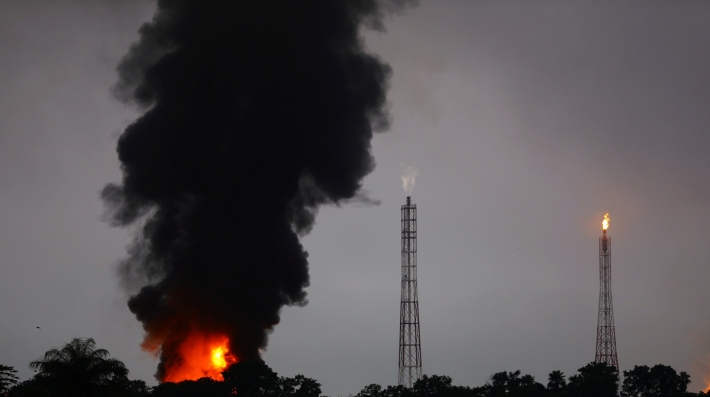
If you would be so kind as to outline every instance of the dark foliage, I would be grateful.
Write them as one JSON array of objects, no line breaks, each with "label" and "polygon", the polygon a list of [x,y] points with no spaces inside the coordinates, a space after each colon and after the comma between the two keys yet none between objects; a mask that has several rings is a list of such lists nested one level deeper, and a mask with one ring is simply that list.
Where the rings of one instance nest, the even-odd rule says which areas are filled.
[{"label": "dark foliage", "polygon": [[224,383],[207,378],[203,378],[196,381],[185,381],[177,383],[166,382],[155,387],[150,395],[153,397],[224,397],[231,395],[228,389]]},{"label": "dark foliage", "polygon": [[8,391],[11,387],[17,383],[19,378],[16,376],[17,371],[11,366],[0,365],[0,395]]},{"label": "dark foliage", "polygon": [[240,362],[232,366],[223,373],[225,385],[238,394],[245,397],[278,396],[280,391],[279,379],[278,375],[261,360],[254,360],[246,362]]},{"label": "dark foliage", "polygon": [[285,377],[280,377],[261,360],[253,360],[246,362],[240,362],[231,366],[223,374],[225,387],[231,393],[235,393],[240,396],[251,397],[321,397],[320,383],[314,380],[301,375],[297,375],[293,378]]},{"label": "dark foliage", "polygon": [[93,338],[76,338],[60,348],[53,348],[47,351],[43,357],[30,363],[30,367],[38,373],[32,378],[18,384],[10,390],[9,396],[18,397],[142,397],[149,395],[149,390],[144,381],[127,379],[128,370],[120,360],[109,358],[109,352],[104,349],[98,349]]},{"label": "dark foliage", "polygon": [[355,397],[472,397],[527,396],[533,397],[546,396],[544,386],[536,382],[532,376],[528,375],[520,376],[520,371],[514,372],[502,372],[492,375],[490,380],[486,385],[479,387],[453,386],[451,377],[434,375],[430,376],[424,376],[416,382],[410,390],[401,386],[390,386],[384,388],[376,384],[369,385],[359,392]]},{"label": "dark foliage", "polygon": [[567,384],[564,373],[560,371],[553,371],[548,375],[547,392],[547,396],[563,396],[567,388]]},{"label": "dark foliage", "polygon": [[546,388],[541,384],[535,381],[534,377],[527,375],[520,376],[521,371],[513,372],[500,372],[492,375],[488,383],[480,389],[481,395],[487,397],[510,396],[528,396],[532,397],[543,396]]},{"label": "dark foliage", "polygon": [[684,372],[677,373],[672,367],[659,364],[650,368],[647,366],[635,366],[631,371],[624,371],[624,380],[621,393],[621,397],[686,397],[694,394],[687,393],[687,387],[690,382],[690,376]]},{"label": "dark foliage", "polygon": [[413,390],[416,395],[424,397],[432,397],[446,395],[452,388],[452,379],[447,376],[432,375],[432,376],[423,375],[422,378],[418,379],[413,386]]},{"label": "dark foliage", "polygon": [[321,394],[320,383],[314,380],[299,374],[293,378],[283,377],[279,377],[279,388],[282,396],[305,397],[319,397]]},{"label": "dark foliage", "polygon": [[583,367],[578,370],[579,373],[570,377],[567,387],[568,393],[571,397],[616,397],[618,393],[619,378],[617,369],[604,363],[595,363],[593,362]]},{"label": "dark foliage", "polygon": [[48,389],[46,384],[35,377],[26,380],[15,385],[9,392],[8,397],[51,397],[52,395]]},{"label": "dark foliage", "polygon": [[[449,376],[424,376],[410,389],[399,386],[389,386],[385,388],[376,384],[367,385],[354,397],[505,397],[618,397],[618,373],[615,368],[602,364],[591,363],[579,369],[577,374],[570,377],[568,383],[562,371],[554,371],[549,374],[547,388],[539,383],[530,375],[521,375],[520,371],[510,372],[500,372],[492,375],[485,385],[478,387],[454,386]],[[710,397],[710,393],[701,392],[693,393],[685,391],[690,378],[683,372],[677,374],[671,367],[658,365],[656,371],[647,367],[637,367],[633,370],[625,372],[626,376],[631,376],[624,382],[627,393],[634,389],[634,394],[626,394],[622,391],[621,397]]]},{"label": "dark foliage", "polygon": [[115,395],[121,391],[120,385],[127,383],[128,370],[122,362],[116,359],[108,358],[109,352],[104,349],[97,349],[95,342],[92,338],[85,339],[75,338],[61,348],[54,348],[47,351],[43,357],[30,363],[30,367],[37,371],[36,380],[54,395],[59,397],[106,396]]},{"label": "dark foliage", "polygon": [[118,397],[146,397],[150,395],[150,389],[147,385],[145,381],[141,380],[131,380],[126,377],[122,377],[113,381],[111,386],[113,390],[116,390],[115,395]]},{"label": "dark foliage", "polygon": [[[91,397],[228,397],[322,397],[321,384],[315,380],[299,374],[294,377],[281,377],[261,360],[242,361],[232,365],[222,373],[224,381],[218,381],[207,378],[176,383],[165,382],[151,389],[141,380],[129,380],[126,376],[128,371],[120,361],[109,358],[106,350],[96,348],[93,339],[76,339],[59,349],[50,349],[42,358],[31,363],[39,372],[32,378],[0,391],[0,396],[19,397],[62,397],[66,396]],[[593,397],[710,397],[707,392],[691,393],[686,390],[691,378],[684,372],[677,373],[672,367],[659,364],[652,367],[636,365],[633,370],[624,372],[625,378],[620,396],[618,392],[618,372],[607,364],[591,363],[579,369],[567,382],[562,371],[551,371],[546,388],[530,375],[524,375],[519,371],[494,373],[482,387],[454,386],[450,376],[424,375],[412,387],[368,385],[354,397]],[[13,367],[0,366],[0,375],[7,372],[6,378],[17,381]]]},{"label": "dark foliage", "polygon": [[388,386],[385,388],[376,384],[372,384],[367,386],[354,397],[416,397],[416,394],[412,390],[399,385],[397,386]]}]

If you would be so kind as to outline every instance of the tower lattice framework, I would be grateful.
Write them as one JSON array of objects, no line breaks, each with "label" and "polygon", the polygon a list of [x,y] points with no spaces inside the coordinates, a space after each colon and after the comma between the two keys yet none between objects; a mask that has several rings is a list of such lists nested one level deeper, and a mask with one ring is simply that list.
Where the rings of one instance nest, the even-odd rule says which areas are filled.
[{"label": "tower lattice framework", "polygon": [[401,294],[400,317],[399,354],[399,367],[398,384],[410,388],[422,375],[422,366],[417,279],[417,211],[416,204],[411,204],[411,197],[407,197],[406,204],[401,207]]},{"label": "tower lattice framework", "polygon": [[599,240],[600,290],[595,361],[597,363],[605,363],[619,369],[617,354],[613,310],[611,284],[611,238],[607,237],[605,229]]}]

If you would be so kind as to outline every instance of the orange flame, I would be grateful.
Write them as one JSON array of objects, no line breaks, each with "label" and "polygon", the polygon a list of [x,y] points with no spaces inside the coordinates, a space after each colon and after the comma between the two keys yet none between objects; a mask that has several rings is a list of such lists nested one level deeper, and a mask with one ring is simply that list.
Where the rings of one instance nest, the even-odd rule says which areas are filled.
[{"label": "orange flame", "polygon": [[226,336],[220,335],[206,335],[197,333],[193,333],[185,339],[180,347],[179,352],[182,358],[166,364],[166,374],[163,381],[168,382],[178,382],[186,380],[196,380],[204,377],[208,377],[219,381],[223,380],[222,372],[230,365],[236,363],[237,359],[229,350],[229,340]]},{"label": "orange flame", "polygon": [[606,213],[602,222],[603,230],[605,231],[608,229],[609,225],[610,218],[608,213]]}]

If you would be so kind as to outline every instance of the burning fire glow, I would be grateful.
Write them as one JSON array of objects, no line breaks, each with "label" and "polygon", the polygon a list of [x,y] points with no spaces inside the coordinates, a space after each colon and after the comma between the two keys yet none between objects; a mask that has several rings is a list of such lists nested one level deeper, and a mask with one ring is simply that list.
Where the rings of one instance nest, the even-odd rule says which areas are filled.
[{"label": "burning fire glow", "polygon": [[418,174],[418,170],[412,166],[408,166],[404,168],[404,173],[402,176],[403,188],[405,192],[408,196],[411,195],[413,189],[415,185],[415,181]]},{"label": "burning fire glow", "polygon": [[607,230],[609,226],[609,222],[610,220],[609,215],[608,213],[604,215],[604,218],[602,222],[603,230]]},{"label": "burning fire glow", "polygon": [[187,337],[182,343],[179,350],[181,355],[180,360],[165,363],[165,370],[166,374],[163,381],[168,382],[178,382],[186,380],[196,380],[204,377],[208,377],[219,381],[223,380],[222,372],[227,369],[228,366],[237,362],[236,358],[229,350],[229,339],[225,336],[213,336],[195,333]]}]

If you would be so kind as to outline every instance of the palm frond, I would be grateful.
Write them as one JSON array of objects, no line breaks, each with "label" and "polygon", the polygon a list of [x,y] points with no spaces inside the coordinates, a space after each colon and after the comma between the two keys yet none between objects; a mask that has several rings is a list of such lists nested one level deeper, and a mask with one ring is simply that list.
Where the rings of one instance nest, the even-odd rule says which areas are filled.
[{"label": "palm frond", "polygon": [[113,358],[109,358],[110,354],[107,349],[97,349],[95,341],[91,338],[76,338],[60,348],[53,348],[47,351],[43,357],[30,363],[30,367],[38,372],[37,376],[42,378],[49,379],[59,387],[65,390],[97,390],[102,388],[113,380],[124,378],[128,375],[128,370],[122,361]]}]

